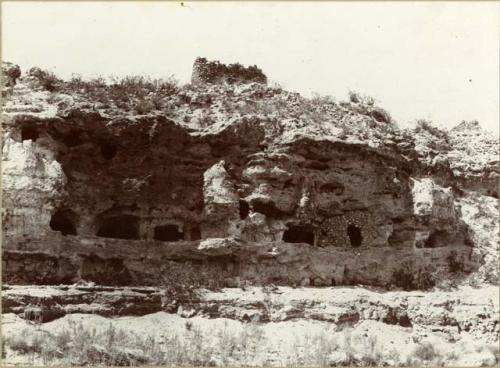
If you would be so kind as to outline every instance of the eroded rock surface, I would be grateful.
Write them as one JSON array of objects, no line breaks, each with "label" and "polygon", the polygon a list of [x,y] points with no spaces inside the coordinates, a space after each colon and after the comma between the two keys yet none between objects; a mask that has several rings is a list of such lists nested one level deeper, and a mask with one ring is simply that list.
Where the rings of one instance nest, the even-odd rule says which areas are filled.
[{"label": "eroded rock surface", "polygon": [[[2,92],[5,100],[3,115],[3,282],[9,284],[3,291],[3,312],[44,323],[79,314],[96,314],[104,317],[139,316],[165,311],[187,318],[226,318],[245,323],[277,324],[301,321],[325,323],[340,333],[347,327],[372,332],[390,324],[413,343],[429,334],[449,343],[474,339],[486,344],[495,343],[498,333],[498,290],[490,284],[498,283],[498,144],[474,122],[464,122],[446,133],[421,123],[414,131],[400,130],[383,109],[355,96],[350,101],[337,103],[328,98],[309,99],[267,84],[267,77],[257,67],[228,66],[199,59],[195,62],[192,84],[180,87],[168,82],[153,84],[134,78],[110,86],[101,82],[63,81],[37,67],[22,75],[13,63],[3,65],[7,80]],[[171,284],[197,290],[197,299],[169,290]],[[468,361],[489,364],[496,359],[489,356]]]},{"label": "eroded rock surface", "polygon": [[[32,70],[10,87],[4,114],[4,279],[11,283],[72,283],[84,278],[104,284],[138,285],[159,283],[155,276],[164,260],[187,262],[195,268],[204,263],[222,272],[228,284],[345,285],[357,283],[389,287],[426,288],[458,271],[467,275],[481,267],[483,260],[474,249],[474,232],[462,217],[458,203],[478,171],[443,160],[428,160],[429,155],[447,155],[451,144],[458,151],[458,137],[466,125],[455,128],[452,143],[435,144],[437,137],[426,131],[412,139],[387,119],[380,119],[372,113],[375,107],[356,101],[339,104],[330,101],[310,102],[297,95],[245,79],[228,83],[203,81],[163,97],[176,103],[171,114],[156,112],[134,116],[116,109],[112,115],[94,105],[89,109],[77,91],[70,95],[69,86],[57,79],[58,91],[43,90],[48,74]],[[186,119],[201,107],[218,117],[203,128]],[[247,103],[249,97],[256,104],[254,111],[229,115],[228,100],[236,104]],[[40,113],[32,112],[29,103],[24,110],[11,107],[28,100],[43,107]],[[293,108],[297,104],[322,116],[321,120],[308,114],[296,115]],[[279,103],[286,107],[279,111],[265,106]],[[364,138],[353,126],[361,124],[366,132]]]}]

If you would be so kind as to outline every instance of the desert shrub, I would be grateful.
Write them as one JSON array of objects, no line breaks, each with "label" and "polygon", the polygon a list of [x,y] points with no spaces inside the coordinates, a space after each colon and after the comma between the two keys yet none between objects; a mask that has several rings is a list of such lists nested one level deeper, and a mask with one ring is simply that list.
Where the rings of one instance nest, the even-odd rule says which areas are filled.
[{"label": "desert shrub", "polygon": [[420,119],[418,121],[417,119],[415,130],[417,133],[426,131],[432,135],[438,138],[443,139],[447,142],[448,142],[448,133],[434,126],[432,122],[430,120]]},{"label": "desert shrub", "polygon": [[155,106],[153,102],[151,100],[145,99],[140,99],[135,105],[135,109],[137,113],[143,115],[155,110]]},{"label": "desert shrub", "polygon": [[436,285],[436,280],[434,276],[434,272],[430,267],[426,267],[420,268],[415,271],[411,265],[407,264],[395,270],[392,275],[392,284],[396,286],[405,290],[428,290]]},{"label": "desert shrub", "polygon": [[60,88],[63,81],[56,77],[54,73],[47,71],[37,67],[33,67],[28,71],[27,75],[37,80],[40,84],[45,90],[53,92]]},{"label": "desert shrub", "polygon": [[79,75],[73,75],[71,79],[64,83],[64,88],[68,91],[81,93],[93,100],[106,104],[112,101],[120,108],[127,109],[133,107],[141,114],[146,113],[155,109],[160,110],[163,106],[163,98],[174,94],[179,91],[178,83],[173,76],[167,78],[159,79],[153,79],[142,76],[127,76],[123,78],[111,77],[107,80],[101,77],[85,80]]},{"label": "desert shrub", "polygon": [[180,262],[170,261],[158,267],[158,272],[161,276],[161,286],[169,303],[166,307],[169,310],[175,311],[182,302],[193,302],[199,300],[199,289],[204,288],[211,290],[219,290],[223,287],[225,282],[223,274],[221,270],[206,264],[200,265],[195,265],[190,262]]},{"label": "desert shrub", "polygon": [[349,101],[356,104],[361,104],[371,106],[373,106],[375,102],[375,99],[369,96],[361,94],[361,93],[354,91],[350,90],[348,93]]},{"label": "desert shrub", "polygon": [[2,87],[11,87],[15,85],[18,78],[21,77],[21,70],[19,66],[12,63],[6,62],[2,62]]},{"label": "desert shrub", "polygon": [[385,110],[379,107],[373,107],[370,112],[370,116],[374,118],[375,120],[379,122],[390,123],[392,122],[392,119],[389,113]]},{"label": "desert shrub", "polygon": [[27,354],[31,352],[35,352],[38,350],[32,346],[28,341],[28,335],[25,329],[20,335],[16,335],[12,337],[6,338],[5,343],[9,348],[22,354]]},{"label": "desert shrub", "polygon": [[438,357],[439,355],[436,351],[433,345],[429,342],[425,342],[421,344],[418,344],[415,348],[412,353],[413,356],[421,360],[426,361],[431,361]]},{"label": "desert shrub", "polygon": [[312,104],[317,105],[335,105],[336,103],[334,97],[333,97],[329,95],[321,95],[316,93],[315,92],[310,100]]}]

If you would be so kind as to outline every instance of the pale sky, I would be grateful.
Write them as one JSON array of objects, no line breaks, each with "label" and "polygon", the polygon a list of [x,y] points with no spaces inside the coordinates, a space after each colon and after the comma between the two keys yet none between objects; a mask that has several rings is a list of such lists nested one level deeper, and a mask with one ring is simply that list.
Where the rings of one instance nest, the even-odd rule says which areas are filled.
[{"label": "pale sky", "polygon": [[65,79],[75,73],[84,77],[139,74],[160,77],[174,74],[180,82],[189,82],[193,60],[199,55],[226,63],[239,62],[245,65],[258,65],[266,74],[269,80],[308,96],[315,92],[346,100],[349,89],[373,96],[403,127],[418,118],[432,119],[438,126],[451,127],[464,120],[477,119],[486,128],[499,134],[499,4],[495,2],[447,2],[439,3],[405,2],[401,3],[381,2],[284,2],[272,3],[267,2],[236,2],[208,3],[184,2],[184,6],[173,2],[2,2],[2,59],[19,64],[24,71],[32,66],[46,67]]}]

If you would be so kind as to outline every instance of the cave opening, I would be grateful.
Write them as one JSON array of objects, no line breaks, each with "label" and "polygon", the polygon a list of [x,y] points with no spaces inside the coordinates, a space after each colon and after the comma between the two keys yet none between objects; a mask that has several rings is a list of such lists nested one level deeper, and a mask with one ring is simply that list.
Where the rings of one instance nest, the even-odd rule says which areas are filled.
[{"label": "cave opening", "polygon": [[340,195],[344,193],[345,188],[343,184],[341,183],[329,182],[331,183],[326,183],[320,186],[320,192],[336,194],[334,195]]},{"label": "cave opening", "polygon": [[314,238],[315,240],[313,228],[311,225],[291,225],[283,234],[283,241],[290,243],[307,243],[314,246]]},{"label": "cave opening", "polygon": [[432,233],[427,239],[424,244],[424,248],[433,248],[446,246],[448,242],[448,237],[447,233],[443,231],[437,230]]},{"label": "cave opening", "polygon": [[35,141],[39,138],[39,134],[38,130],[34,127],[30,126],[23,126],[21,130],[21,137],[22,141],[29,140]]},{"label": "cave opening", "polygon": [[177,225],[173,225],[169,224],[171,225],[166,225],[156,226],[154,230],[154,239],[162,241],[178,241],[184,239],[184,233],[180,231],[179,232],[179,227]]},{"label": "cave opening", "polygon": [[248,215],[250,210],[250,206],[249,206],[248,202],[247,202],[243,200],[239,200],[239,211],[240,219],[244,219],[247,218]]},{"label": "cave opening", "polygon": [[75,130],[71,130],[64,138],[63,140],[66,146],[71,147],[76,146],[82,143],[81,140],[79,132]]},{"label": "cave opening", "polygon": [[347,234],[349,238],[351,246],[356,247],[362,246],[361,245],[363,240],[363,236],[362,235],[361,230],[358,226],[351,224],[349,224],[347,228]]},{"label": "cave opening", "polygon": [[106,142],[101,145],[101,153],[104,158],[108,160],[109,160],[113,159],[116,155],[117,151],[117,147],[114,143],[110,142]]},{"label": "cave opening", "polygon": [[252,207],[254,211],[265,215],[266,217],[271,218],[279,218],[283,217],[284,213],[279,209],[276,207],[275,203],[271,201],[267,202],[266,202],[258,200],[252,202]]},{"label": "cave opening", "polygon": [[103,219],[100,225],[96,234],[99,237],[111,238],[124,239],[139,239],[139,219],[137,216],[129,215],[120,215]]},{"label": "cave opening", "polygon": [[195,226],[190,229],[190,240],[200,240],[201,238],[201,230],[199,226]]},{"label": "cave opening", "polygon": [[76,227],[74,223],[76,215],[73,211],[66,209],[64,210],[60,210],[54,213],[51,218],[49,225],[52,230],[61,232],[63,236],[70,235],[77,235]]}]

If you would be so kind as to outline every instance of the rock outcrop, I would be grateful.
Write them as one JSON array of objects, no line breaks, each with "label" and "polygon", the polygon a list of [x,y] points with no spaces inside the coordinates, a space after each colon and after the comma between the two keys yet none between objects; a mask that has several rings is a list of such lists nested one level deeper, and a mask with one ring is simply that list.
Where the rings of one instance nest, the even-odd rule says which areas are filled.
[{"label": "rock outcrop", "polygon": [[[201,263],[221,271],[228,285],[277,283],[287,285],[347,285],[356,283],[388,287],[425,288],[434,285],[439,279],[458,278],[456,263],[463,278],[483,265],[482,256],[474,256],[473,234],[455,204],[469,186],[478,171],[442,161],[426,159],[438,146],[424,150],[426,139],[410,138],[404,131],[364,110],[361,101],[337,104],[328,100],[312,102],[246,78],[236,84],[200,83],[166,96],[175,112],[166,116],[159,111],[133,117],[114,109],[113,115],[95,108],[92,101],[58,80],[59,91],[41,91],[33,80],[41,71],[21,78],[11,89],[4,111],[4,233],[4,280],[12,283],[72,283],[82,279],[102,283],[141,285],[158,283],[162,261],[186,262],[196,269]],[[218,112],[220,119],[202,127],[185,119],[201,109]],[[41,106],[42,112],[33,112],[32,107],[12,108],[27,99]],[[254,102],[254,111],[237,107],[250,98]],[[195,63],[194,78],[199,71],[198,64],[213,65],[200,59]],[[279,103],[284,106],[280,111],[265,105]],[[238,114],[229,111],[229,100]],[[60,271],[50,273],[50,266]],[[363,125],[364,133],[355,129]],[[412,150],[418,140],[418,150]]]},{"label": "rock outcrop", "polygon": [[[36,67],[23,76],[14,64],[4,64],[2,257],[3,313],[15,323],[73,324],[73,318],[103,318],[128,316],[132,319],[168,317],[207,321],[221,319],[245,325],[326,327],[346,345],[313,364],[329,365],[420,363],[409,349],[429,340],[455,346],[446,361],[469,365],[494,365],[496,358],[485,346],[496,342],[498,334],[498,251],[498,178],[500,174],[497,142],[472,121],[445,132],[422,122],[413,130],[400,130],[387,112],[370,100],[351,94],[350,101],[338,103],[327,97],[307,98],[266,84],[267,78],[258,67],[229,66],[199,58],[194,62],[192,84],[179,87],[171,81],[151,81],[139,77],[108,84],[102,81],[62,80]],[[362,338],[391,333],[376,361],[373,346],[356,358],[346,330],[358,331]],[[290,353],[270,349],[261,364],[296,364],[304,359],[278,360]],[[395,359],[394,344],[398,340],[406,354],[404,360]],[[209,363],[256,363],[245,359]],[[125,352],[145,363],[150,358]],[[294,342],[280,339],[279,344],[289,348]],[[456,342],[468,347],[458,354]],[[7,327],[9,337],[19,333]],[[333,345],[323,339],[318,345]]]}]

